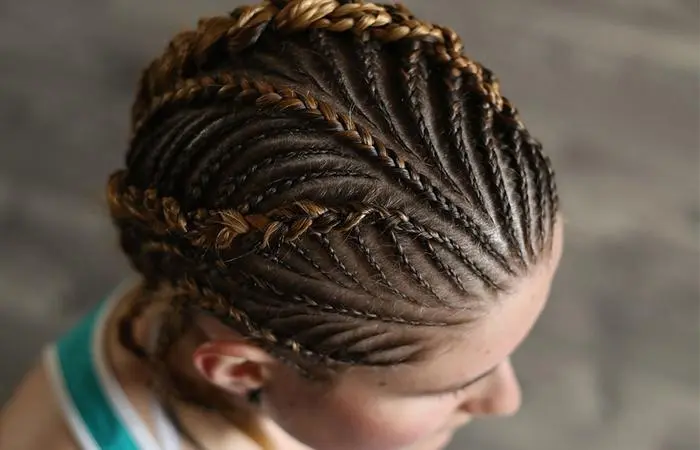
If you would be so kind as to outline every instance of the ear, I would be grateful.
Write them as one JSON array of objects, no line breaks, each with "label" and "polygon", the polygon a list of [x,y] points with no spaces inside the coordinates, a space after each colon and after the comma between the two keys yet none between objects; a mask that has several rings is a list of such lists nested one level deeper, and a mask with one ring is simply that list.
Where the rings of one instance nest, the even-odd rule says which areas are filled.
[{"label": "ear", "polygon": [[250,392],[262,389],[269,380],[274,362],[274,358],[261,349],[240,339],[210,341],[197,348],[193,355],[193,364],[201,376],[210,383],[232,394],[240,396],[247,396]]}]

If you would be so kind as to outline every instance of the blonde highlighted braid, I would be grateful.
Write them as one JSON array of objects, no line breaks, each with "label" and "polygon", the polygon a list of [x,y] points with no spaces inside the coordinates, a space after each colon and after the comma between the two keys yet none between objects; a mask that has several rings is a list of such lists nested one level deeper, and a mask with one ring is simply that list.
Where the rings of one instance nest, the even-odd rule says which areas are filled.
[{"label": "blonde highlighted braid", "polygon": [[[536,264],[550,248],[559,204],[552,166],[538,142],[532,138],[490,71],[464,55],[464,45],[454,30],[419,20],[403,6],[332,0],[268,0],[258,5],[240,7],[227,16],[203,19],[195,30],[180,33],[143,73],[133,109],[132,138],[124,169],[112,175],[108,187],[110,211],[119,231],[123,249],[151,286],[169,285],[179,292],[173,302],[173,323],[184,323],[196,311],[211,313],[272,353],[309,374],[354,364],[391,365],[430,356],[430,344],[424,337],[438,328],[476,319],[491,298]],[[178,337],[178,326],[162,340],[158,355],[164,355]]]},{"label": "blonde highlighted braid", "polygon": [[149,99],[164,96],[177,90],[176,86],[187,73],[206,64],[213,47],[222,42],[226,44],[227,52],[231,57],[252,46],[266,29],[271,28],[282,35],[317,29],[336,33],[351,32],[373,40],[388,43],[404,40],[418,40],[430,43],[430,50],[435,53],[439,61],[475,77],[477,88],[485,94],[497,109],[513,109],[501,95],[498,83],[489,71],[462,54],[464,46],[456,32],[446,27],[441,27],[416,19],[402,5],[381,5],[360,2],[344,3],[333,0],[288,0],[276,1],[268,0],[257,6],[242,6],[233,11],[229,17],[218,17],[200,20],[197,30],[183,32],[175,37],[164,54],[152,62],[141,80],[142,90],[133,112],[135,133],[144,120],[143,109],[149,110]]}]

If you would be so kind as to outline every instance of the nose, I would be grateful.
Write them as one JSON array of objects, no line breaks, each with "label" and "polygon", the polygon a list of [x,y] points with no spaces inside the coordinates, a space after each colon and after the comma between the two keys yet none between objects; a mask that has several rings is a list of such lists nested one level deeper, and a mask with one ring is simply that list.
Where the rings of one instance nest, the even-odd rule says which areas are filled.
[{"label": "nose", "polygon": [[483,389],[474,396],[466,399],[462,407],[463,410],[472,415],[510,416],[515,414],[520,409],[522,398],[520,386],[510,360],[502,364],[498,368],[491,376],[484,380]]}]

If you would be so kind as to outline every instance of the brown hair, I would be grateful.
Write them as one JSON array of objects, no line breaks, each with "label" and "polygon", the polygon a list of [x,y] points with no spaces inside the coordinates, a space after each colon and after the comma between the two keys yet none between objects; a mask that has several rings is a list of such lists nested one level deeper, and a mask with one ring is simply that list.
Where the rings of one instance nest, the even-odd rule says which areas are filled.
[{"label": "brown hair", "polygon": [[[461,39],[451,29],[418,20],[404,6],[330,0],[269,0],[259,5],[240,7],[227,16],[203,19],[196,30],[180,33],[143,73],[133,111],[133,135],[125,169],[111,176],[108,198],[124,251],[151,286],[168,284],[179,292],[172,299],[172,323],[182,328],[193,311],[208,311],[267,350],[309,374],[350,364],[391,365],[428,356],[420,330],[467,321],[458,311],[477,311],[489,295],[508,288],[510,281],[525,273],[551,245],[558,204],[553,170],[539,143],[528,133],[490,71],[464,55]],[[157,355],[165,355],[179,333],[166,333]]]}]

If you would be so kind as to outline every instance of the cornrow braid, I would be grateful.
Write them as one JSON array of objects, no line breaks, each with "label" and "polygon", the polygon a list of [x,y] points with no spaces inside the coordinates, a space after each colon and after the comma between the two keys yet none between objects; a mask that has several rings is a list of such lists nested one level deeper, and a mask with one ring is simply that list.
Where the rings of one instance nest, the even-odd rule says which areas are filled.
[{"label": "cornrow braid", "polygon": [[502,149],[503,153],[510,151],[513,172],[516,176],[516,193],[520,212],[519,221],[523,237],[523,241],[520,246],[525,250],[520,250],[520,253],[523,257],[527,255],[528,260],[536,255],[530,238],[531,234],[531,222],[532,218],[530,204],[530,181],[526,170],[523,152],[523,140],[521,134],[516,127],[511,127],[503,136],[505,142],[501,142],[499,146],[508,146],[508,148]]},{"label": "cornrow braid", "polygon": [[[220,17],[202,20],[197,30],[185,32],[174,39],[163,56],[151,64],[142,77],[142,97],[155,97],[173,89],[180,78],[187,77],[191,71],[185,68],[205,66],[212,48],[222,41],[226,42],[229,53],[234,54],[254,45],[271,25],[277,33],[292,33],[318,29],[336,33],[352,31],[359,35],[367,31],[374,39],[388,43],[408,39],[422,39],[433,45],[439,60],[475,75],[480,90],[485,93],[499,110],[508,102],[500,96],[497,83],[489,76],[485,77],[493,84],[486,83],[482,66],[461,55],[463,46],[455,31],[418,20],[401,8],[364,3],[340,3],[334,0],[290,0],[286,1],[267,1],[257,6],[247,6],[237,9],[228,17]],[[137,101],[133,110],[135,130],[142,121],[141,112],[147,100],[143,98]]]},{"label": "cornrow braid", "polygon": [[395,250],[399,257],[401,265],[418,281],[420,285],[424,288],[435,298],[439,300],[440,297],[412,263],[407,254],[403,246],[400,242],[396,234],[393,230],[389,230],[388,234]]},{"label": "cornrow braid", "polygon": [[335,267],[339,269],[343,275],[351,280],[365,292],[370,293],[369,289],[358,279],[356,275],[349,270],[333,248],[329,238],[324,234],[314,232],[310,234],[320,243],[323,250],[327,253],[334,264]]},{"label": "cornrow braid", "polygon": [[354,240],[361,253],[366,259],[372,269],[379,275],[381,283],[394,294],[411,303],[416,303],[416,300],[412,299],[404,293],[397,289],[388,278],[375,258],[362,237],[361,233],[358,232],[358,227],[350,231],[350,238]]},{"label": "cornrow braid", "polygon": [[440,270],[448,275],[453,284],[458,287],[460,291],[464,293],[468,293],[468,291],[464,285],[460,277],[453,268],[446,264],[438,255],[433,245],[429,240],[425,239],[421,239],[421,243],[425,249],[429,257]]},{"label": "cornrow braid", "polygon": [[423,111],[421,101],[422,96],[420,91],[428,82],[428,75],[425,61],[423,57],[422,41],[413,41],[409,43],[410,49],[407,53],[405,58],[403,71],[406,88],[408,104],[411,109],[412,114],[416,120],[418,134],[421,140],[421,144],[427,148],[431,157],[435,162],[440,172],[444,179],[456,192],[460,192],[460,188],[456,184],[452,177],[446,170],[442,162],[433,139],[431,138]]},{"label": "cornrow braid", "polygon": [[368,129],[352,120],[345,114],[335,112],[330,105],[288,88],[276,88],[271,84],[224,76],[218,83],[214,77],[206,77],[200,80],[188,80],[183,87],[173,93],[154,100],[150,108],[151,114],[168,106],[175,107],[168,102],[191,100],[199,95],[205,98],[233,94],[238,99],[259,92],[260,96],[256,100],[256,105],[263,108],[275,108],[282,111],[299,112],[307,119],[322,121],[329,131],[334,131],[371,157],[378,159],[384,167],[388,169],[429,201],[439,206],[442,213],[463,223],[470,234],[495,261],[507,271],[512,272],[504,258],[489,241],[484,232],[480,230],[472,218],[460,207],[443,195],[432,183],[428,177],[413,169],[412,165],[392,150],[385,147],[383,143],[372,136]]},{"label": "cornrow braid", "polygon": [[463,112],[462,87],[463,82],[462,73],[454,69],[450,69],[446,78],[448,103],[450,105],[449,116],[449,120],[452,125],[448,132],[453,145],[456,147],[460,162],[463,166],[468,180],[467,188],[463,192],[471,193],[475,199],[475,206],[481,210],[486,210],[486,205],[483,194],[475,175],[474,163],[471,161],[474,157],[474,150],[467,147],[467,142],[465,138],[464,124],[465,120]]},{"label": "cornrow braid", "polygon": [[500,208],[497,209],[497,214],[506,231],[507,237],[511,244],[524,264],[524,257],[521,253],[514,232],[513,213],[510,199],[505,185],[503,173],[497,152],[499,148],[495,142],[493,126],[494,116],[494,111],[488,103],[484,105],[481,119],[480,128],[483,138],[483,146],[487,155],[486,159],[492,176],[490,177],[492,181],[499,199],[499,204]]},{"label": "cornrow braid", "polygon": [[387,107],[387,103],[384,98],[379,86],[379,72],[380,64],[379,60],[380,44],[373,40],[367,32],[356,38],[357,42],[357,50],[359,59],[363,65],[362,75],[364,83],[366,84],[373,103],[377,105],[379,120],[387,124],[392,134],[396,139],[401,141],[402,147],[408,150],[411,154],[415,155],[415,153],[406,143],[402,137],[397,125],[390,119],[391,115]]},{"label": "cornrow braid", "polygon": [[307,295],[302,295],[286,292],[274,286],[272,282],[259,280],[261,279],[250,274],[241,273],[243,277],[248,279],[252,286],[266,290],[281,298],[285,301],[290,300],[297,304],[313,310],[319,310],[337,315],[363,319],[369,321],[373,321],[394,324],[417,326],[424,327],[449,326],[451,323],[444,321],[425,321],[413,320],[396,316],[388,316],[370,312],[344,307],[340,307],[325,303],[319,303]]},{"label": "cornrow braid", "polygon": [[[452,29],[421,21],[403,6],[332,0],[268,0],[256,5],[239,7],[229,15],[201,20],[195,30],[180,33],[143,73],[132,112],[132,136],[125,167],[109,179],[107,200],[125,252],[150,286],[172,286],[168,330],[153,358],[161,361],[198,311],[212,315],[306,375],[354,365],[393,365],[430,357],[434,328],[461,324],[476,319],[491,297],[503,291],[541,259],[548,241],[551,246],[559,203],[551,162],[525,127],[513,105],[503,96],[494,73],[463,54],[465,45]],[[127,317],[134,319],[150,302],[144,299]],[[125,326],[122,341],[128,343],[129,328]]]}]

